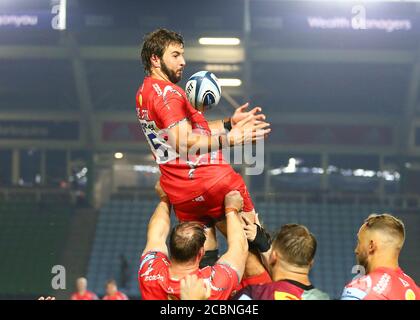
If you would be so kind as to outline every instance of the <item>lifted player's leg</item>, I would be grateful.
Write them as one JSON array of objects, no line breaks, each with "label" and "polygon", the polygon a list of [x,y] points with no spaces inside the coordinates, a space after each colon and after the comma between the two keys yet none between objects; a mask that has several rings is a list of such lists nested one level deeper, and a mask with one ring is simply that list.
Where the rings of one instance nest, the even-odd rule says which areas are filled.
[{"label": "lifted player's leg", "polygon": [[[241,176],[234,171],[231,175],[227,175],[216,184],[200,196],[185,202],[174,205],[174,210],[177,216],[180,221],[195,221],[200,222],[210,227],[207,233],[207,239],[205,245],[206,253],[201,262],[200,266],[214,265],[218,258],[216,231],[213,226],[216,221],[224,218],[224,198],[226,194],[233,190],[238,190],[243,198],[245,214],[253,221],[255,221],[255,215],[254,206],[245,184]],[[258,271],[248,271],[252,274]]]}]

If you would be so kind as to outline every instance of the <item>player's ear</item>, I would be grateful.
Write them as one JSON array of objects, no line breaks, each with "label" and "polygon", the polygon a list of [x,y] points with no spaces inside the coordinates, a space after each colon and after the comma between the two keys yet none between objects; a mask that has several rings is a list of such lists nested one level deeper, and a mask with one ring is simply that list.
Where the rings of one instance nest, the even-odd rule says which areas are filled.
[{"label": "player's ear", "polygon": [[270,266],[274,266],[276,263],[278,259],[278,255],[276,251],[274,250],[272,250],[270,254],[268,262]]},{"label": "player's ear", "polygon": [[202,257],[204,256],[205,252],[204,245],[199,251],[198,257],[198,261],[201,261]]},{"label": "player's ear", "polygon": [[374,240],[370,240],[369,243],[368,248],[368,252],[369,254],[373,254],[376,250],[377,249],[377,245],[375,241]]},{"label": "player's ear", "polygon": [[155,54],[152,54],[151,58],[150,58],[152,66],[155,68],[160,68],[161,66],[160,58]]}]

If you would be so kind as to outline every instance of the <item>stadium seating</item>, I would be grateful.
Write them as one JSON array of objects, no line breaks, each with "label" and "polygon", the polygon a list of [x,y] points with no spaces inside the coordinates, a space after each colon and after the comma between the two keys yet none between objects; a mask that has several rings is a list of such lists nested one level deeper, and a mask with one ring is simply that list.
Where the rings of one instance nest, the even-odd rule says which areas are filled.
[{"label": "stadium seating", "polygon": [[[105,284],[107,280],[113,278],[119,283],[119,289],[128,295],[134,297],[138,297],[139,293],[137,283],[137,271],[140,255],[145,246],[147,225],[156,205],[156,200],[146,201],[111,200],[101,210],[98,220],[94,242],[88,268],[89,287],[103,297],[105,290]],[[129,276],[126,287],[121,286],[122,274],[122,255],[128,261],[129,265],[127,272]]]},{"label": "stadium seating", "polygon": [[[260,202],[255,205],[263,222],[272,233],[281,225],[287,223],[298,223],[306,225],[315,235],[318,241],[318,248],[311,276],[314,285],[329,293],[332,298],[338,298],[345,284],[353,277],[352,268],[355,264],[354,251],[358,229],[367,215],[373,212],[383,212],[387,209],[372,205],[331,204],[307,203],[288,203]],[[148,220],[156,207],[156,200],[144,201],[111,200],[101,209],[88,270],[88,277],[92,291],[93,290],[103,296],[106,279],[113,278],[119,281],[121,277],[121,255],[125,256],[129,264],[128,273],[129,277],[125,288],[121,288],[123,292],[134,298],[140,298],[137,282],[137,273],[139,257],[145,245]],[[219,235],[220,251],[224,252],[226,248],[226,242]]]},{"label": "stadium seating", "polygon": [[67,204],[55,203],[51,205],[47,203],[41,204],[34,201],[18,201],[0,201],[0,253],[3,261],[8,263],[0,263],[0,295],[6,295],[10,297],[34,297],[51,292],[51,280],[54,275],[51,273],[53,266],[60,264],[61,252],[66,239],[71,210]]}]

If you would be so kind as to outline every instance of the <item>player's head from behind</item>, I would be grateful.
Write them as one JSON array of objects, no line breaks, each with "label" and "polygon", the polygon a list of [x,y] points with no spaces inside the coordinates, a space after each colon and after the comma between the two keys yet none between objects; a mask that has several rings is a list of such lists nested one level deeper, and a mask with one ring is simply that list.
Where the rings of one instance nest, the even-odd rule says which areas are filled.
[{"label": "player's head from behind", "polygon": [[106,295],[111,296],[115,295],[117,293],[118,289],[116,281],[113,279],[111,279],[106,282]]},{"label": "player's head from behind", "polygon": [[144,39],[141,51],[141,57],[144,68],[147,75],[156,75],[172,82],[173,83],[178,83],[182,77],[183,70],[186,64],[184,57],[184,44],[183,37],[178,33],[165,29],[158,29],[144,36]]},{"label": "player's head from behind", "polygon": [[83,277],[81,277],[76,280],[76,288],[78,292],[82,293],[86,291],[87,289],[87,279]]},{"label": "player's head from behind", "polygon": [[403,222],[390,214],[371,214],[364,222],[360,228],[357,237],[357,244],[355,252],[358,263],[364,267],[367,273],[369,273],[373,267],[390,264],[399,262],[398,261],[399,254],[403,246],[405,238],[405,228]]},{"label": "player's head from behind", "polygon": [[269,262],[273,275],[278,269],[280,272],[303,273],[308,274],[313,264],[314,258],[316,252],[317,244],[316,238],[314,236],[305,226],[297,224],[286,224],[281,227],[272,244],[272,250],[270,255]]},{"label": "player's head from behind", "polygon": [[198,265],[205,253],[204,244],[206,239],[205,228],[203,224],[196,222],[183,222],[174,227],[171,232],[169,242],[169,251],[172,263],[185,264],[196,264]]}]

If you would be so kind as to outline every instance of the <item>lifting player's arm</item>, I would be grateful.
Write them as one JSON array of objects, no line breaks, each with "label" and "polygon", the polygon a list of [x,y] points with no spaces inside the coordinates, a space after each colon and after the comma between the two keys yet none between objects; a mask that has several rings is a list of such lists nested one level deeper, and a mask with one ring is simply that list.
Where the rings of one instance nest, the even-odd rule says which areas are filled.
[{"label": "lifting player's arm", "polygon": [[259,220],[259,216],[257,213],[255,216],[255,223],[253,223],[245,216],[241,216],[244,223],[243,228],[249,244],[249,247],[257,250],[260,254],[261,258],[261,262],[257,262],[263,265],[265,269],[269,270],[269,257],[271,253],[272,246],[272,242],[270,234],[263,228]]},{"label": "lifting player's arm", "polygon": [[239,145],[250,143],[263,138],[272,130],[269,128],[270,124],[257,119],[253,114],[250,114],[246,117],[237,123],[228,134],[213,136],[205,135],[193,132],[191,123],[185,120],[179,122],[168,130],[169,143],[181,156],[186,158],[186,154],[203,154],[219,150],[230,146]]},{"label": "lifting player's arm", "polygon": [[220,257],[217,263],[226,264],[238,272],[239,282],[243,275],[245,267],[245,263],[248,255],[248,244],[238,212],[241,210],[243,203],[243,199],[238,191],[230,191],[225,197],[225,206],[227,230],[227,242],[228,248],[226,253]]},{"label": "lifting player's arm", "polygon": [[170,214],[171,206],[167,197],[160,186],[159,180],[155,186],[156,191],[160,197],[160,201],[153,214],[149,222],[147,233],[147,243],[142,255],[149,251],[158,251],[168,255],[168,249],[166,244],[166,240],[169,234],[170,230]]}]

